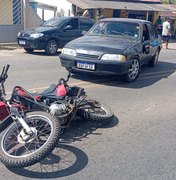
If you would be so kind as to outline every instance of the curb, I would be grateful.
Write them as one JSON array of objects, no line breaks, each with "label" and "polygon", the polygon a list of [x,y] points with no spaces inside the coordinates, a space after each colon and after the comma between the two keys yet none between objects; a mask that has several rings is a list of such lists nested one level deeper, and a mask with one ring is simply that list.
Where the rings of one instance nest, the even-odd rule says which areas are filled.
[{"label": "curb", "polygon": [[13,42],[11,43],[0,43],[0,50],[13,50],[21,47],[16,43],[18,42]]}]

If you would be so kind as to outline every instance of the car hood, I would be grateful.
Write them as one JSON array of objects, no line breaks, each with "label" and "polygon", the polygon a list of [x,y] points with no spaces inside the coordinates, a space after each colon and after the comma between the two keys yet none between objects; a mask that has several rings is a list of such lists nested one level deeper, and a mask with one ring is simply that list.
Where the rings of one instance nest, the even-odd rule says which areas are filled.
[{"label": "car hood", "polygon": [[112,53],[123,53],[123,51],[132,46],[132,45],[137,42],[133,40],[128,38],[120,38],[108,37],[94,36],[90,36],[86,35],[72,41],[67,44],[66,45],[65,47],[76,49],[82,49],[92,51],[102,52],[105,53],[105,52]]},{"label": "car hood", "polygon": [[39,26],[41,27],[37,27],[28,29],[21,31],[21,33],[28,34],[39,33],[43,33],[43,32],[57,29],[57,27],[49,27]]}]

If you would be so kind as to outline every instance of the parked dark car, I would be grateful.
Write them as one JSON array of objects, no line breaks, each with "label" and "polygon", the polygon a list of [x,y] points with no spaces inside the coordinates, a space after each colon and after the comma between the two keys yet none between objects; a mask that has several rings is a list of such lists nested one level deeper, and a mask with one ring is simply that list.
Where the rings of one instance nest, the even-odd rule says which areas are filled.
[{"label": "parked dark car", "polygon": [[111,74],[124,75],[126,81],[130,82],[134,82],[138,78],[140,71],[142,65],[146,63],[150,66],[154,66],[158,61],[159,54],[162,47],[161,44],[161,40],[158,35],[152,23],[148,21],[136,19],[118,18],[107,18],[99,21],[83,36],[72,41],[65,45],[59,57],[62,65],[68,70],[73,71],[71,72],[80,71],[89,73],[100,74]]},{"label": "parked dark car", "polygon": [[92,27],[92,26],[95,22],[93,19],[81,17],[58,17],[49,20],[44,23],[40,26],[35,28],[29,29],[24,30],[18,33],[18,35],[17,40],[19,45],[25,49],[25,51],[29,52],[33,52],[35,50],[45,50],[46,54],[52,55],[56,54],[58,48],[62,48],[65,44],[72,40],[81,36]]}]

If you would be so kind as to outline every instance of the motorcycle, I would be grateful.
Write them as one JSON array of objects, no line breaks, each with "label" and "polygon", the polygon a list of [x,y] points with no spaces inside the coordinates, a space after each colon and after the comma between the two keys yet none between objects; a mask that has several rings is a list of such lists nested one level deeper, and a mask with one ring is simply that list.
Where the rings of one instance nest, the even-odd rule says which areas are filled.
[{"label": "motorcycle", "polygon": [[63,129],[69,126],[72,120],[76,115],[83,119],[101,124],[110,124],[113,119],[114,114],[111,111],[108,106],[96,100],[88,98],[84,88],[76,86],[68,86],[68,82],[71,76],[71,72],[69,72],[66,79],[60,78],[57,84],[51,84],[49,88],[44,91],[40,93],[30,93],[21,87],[17,86],[13,90],[11,102],[21,102],[19,103],[31,110],[34,109],[39,109],[44,107],[48,110],[49,108],[49,113],[60,121],[62,130]]},{"label": "motorcycle", "polygon": [[24,167],[32,165],[36,163],[44,158],[49,155],[58,143],[61,130],[61,126],[60,121],[50,114],[46,107],[39,107],[41,108],[30,111],[30,109],[19,102],[12,102],[13,92],[10,100],[6,100],[6,95],[5,91],[4,84],[8,76],[7,72],[9,68],[9,65],[6,66],[4,66],[0,77],[0,129],[1,133],[0,142],[0,160],[4,165],[12,167]]},{"label": "motorcycle", "polygon": [[[57,84],[52,84],[49,88],[44,91],[40,93],[31,93],[19,86],[15,86],[12,92],[11,98],[10,99],[8,105],[15,106],[19,109],[22,109],[21,114],[25,114],[28,118],[28,112],[37,114],[41,115],[41,113],[45,113],[50,117],[47,119],[53,119],[54,123],[53,124],[57,122],[58,133],[55,138],[58,142],[59,135],[64,129],[68,127],[73,119],[77,116],[83,119],[98,123],[99,124],[109,124],[113,119],[114,115],[108,107],[99,101],[88,98],[84,88],[76,86],[69,86],[68,82],[71,76],[70,71],[66,79],[61,78]],[[1,154],[0,161],[6,165],[11,166],[17,166],[11,161],[6,159],[12,159],[9,152],[9,156],[4,158],[4,155],[7,154],[4,150]],[[36,136],[37,132],[36,126],[38,126],[37,122],[36,124],[29,124],[34,134],[33,136]],[[14,127],[10,126],[6,132],[4,136],[8,136],[10,130],[11,132]],[[19,136],[23,133],[26,133],[26,131],[20,129],[17,133],[21,133]],[[23,162],[23,166],[32,165],[29,162],[25,164]],[[19,143],[26,143],[18,138]],[[54,146],[50,149],[50,153],[51,152],[56,144],[51,144]],[[1,143],[1,147],[2,146],[6,145],[4,144]],[[4,141],[7,139],[3,138],[2,140]],[[29,141],[31,142],[34,140],[32,139]],[[14,162],[17,160],[15,158]],[[10,161],[12,163],[7,163]],[[27,113],[23,112],[27,111]],[[38,160],[34,161],[37,162]],[[8,144],[8,142],[5,143]]]}]

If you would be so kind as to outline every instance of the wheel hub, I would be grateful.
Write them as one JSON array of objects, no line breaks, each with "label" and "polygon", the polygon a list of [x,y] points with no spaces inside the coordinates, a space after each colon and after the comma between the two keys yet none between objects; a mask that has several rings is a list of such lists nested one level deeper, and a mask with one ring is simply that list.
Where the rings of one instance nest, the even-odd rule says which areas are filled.
[{"label": "wheel hub", "polygon": [[27,134],[24,129],[20,131],[20,132],[17,137],[18,142],[23,144],[28,143],[32,141],[36,138],[37,134],[37,130],[33,127],[31,127],[32,134],[31,132],[31,134]]}]

